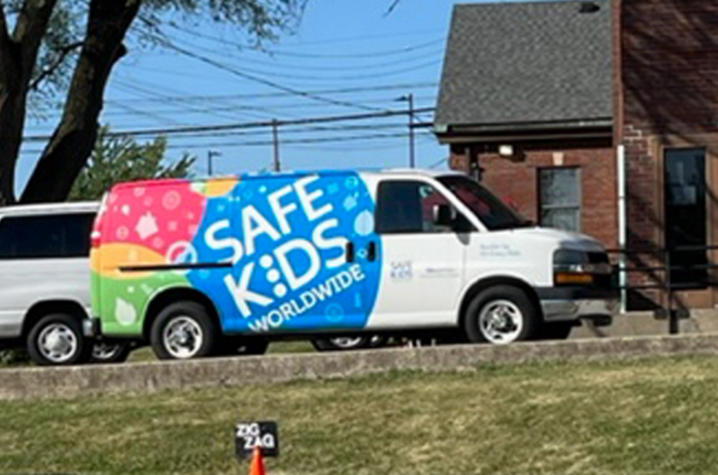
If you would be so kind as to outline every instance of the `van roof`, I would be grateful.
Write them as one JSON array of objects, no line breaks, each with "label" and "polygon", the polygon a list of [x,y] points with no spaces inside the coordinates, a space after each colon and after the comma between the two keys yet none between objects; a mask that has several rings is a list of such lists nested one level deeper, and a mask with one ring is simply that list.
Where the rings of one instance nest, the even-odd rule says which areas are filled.
[{"label": "van roof", "polygon": [[118,184],[113,188],[119,188],[143,186],[164,185],[180,184],[191,182],[200,182],[210,180],[241,180],[263,178],[277,178],[297,176],[315,175],[342,175],[352,173],[357,173],[365,175],[370,175],[393,176],[399,175],[404,176],[411,175],[432,177],[450,175],[462,175],[462,173],[451,170],[433,170],[405,168],[394,168],[392,169],[349,169],[343,170],[339,169],[309,170],[288,170],[280,172],[254,172],[231,175],[193,178],[189,179],[159,179],[128,182]]},{"label": "van roof", "polygon": [[83,201],[81,202],[43,203],[0,207],[0,214],[5,216],[12,215],[39,214],[57,214],[65,212],[95,212],[99,209],[100,203],[95,201]]}]

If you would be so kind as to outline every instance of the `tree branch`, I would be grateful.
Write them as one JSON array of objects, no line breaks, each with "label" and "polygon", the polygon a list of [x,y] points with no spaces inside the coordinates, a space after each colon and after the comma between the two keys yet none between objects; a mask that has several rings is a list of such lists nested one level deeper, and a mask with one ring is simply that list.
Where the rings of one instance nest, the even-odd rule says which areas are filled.
[{"label": "tree branch", "polygon": [[26,0],[18,15],[13,34],[14,40],[21,45],[21,52],[23,59],[23,74],[25,78],[29,79],[36,61],[37,55],[40,45],[45,33],[53,10],[57,0]]},{"label": "tree branch", "polygon": [[392,2],[386,11],[383,16],[385,17],[389,16],[398,5],[399,4],[401,0],[393,0]]},{"label": "tree branch", "polygon": [[0,61],[4,61],[4,58],[8,58],[10,53],[10,38],[8,32],[4,8],[3,0],[0,0]]},{"label": "tree branch", "polygon": [[66,45],[59,50],[59,56],[54,63],[46,68],[30,83],[29,88],[31,90],[35,90],[43,80],[52,74],[55,70],[61,66],[68,54],[69,54],[74,50],[82,46],[85,42],[79,41]]},{"label": "tree branch", "polygon": [[22,194],[22,202],[60,201],[66,198],[78,174],[91,154],[97,135],[97,121],[103,105],[104,90],[113,66],[127,51],[123,43],[127,31],[138,12],[141,2],[124,0],[91,0],[90,4],[87,33],[72,78],[61,120],[38,162]]}]

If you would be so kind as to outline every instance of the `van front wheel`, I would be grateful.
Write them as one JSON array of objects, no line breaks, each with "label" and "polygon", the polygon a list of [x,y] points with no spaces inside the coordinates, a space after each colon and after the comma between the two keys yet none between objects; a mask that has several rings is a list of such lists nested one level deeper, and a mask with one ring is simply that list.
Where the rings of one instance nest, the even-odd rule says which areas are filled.
[{"label": "van front wheel", "polygon": [[472,342],[488,342],[494,344],[505,344],[531,339],[538,329],[538,316],[535,308],[531,301],[524,291],[518,288],[510,286],[496,286],[485,289],[475,296],[468,306],[464,321],[465,329],[468,339]]},{"label": "van front wheel", "polygon": [[187,359],[210,356],[217,340],[218,329],[204,307],[196,302],[187,301],[171,304],[159,313],[152,325],[150,335],[151,345],[156,356],[160,359]]},{"label": "van front wheel", "polygon": [[27,338],[27,350],[32,360],[39,365],[68,365],[85,363],[89,360],[91,348],[91,342],[84,338],[82,331],[80,320],[70,315],[62,314],[52,314],[44,317],[32,327]]}]

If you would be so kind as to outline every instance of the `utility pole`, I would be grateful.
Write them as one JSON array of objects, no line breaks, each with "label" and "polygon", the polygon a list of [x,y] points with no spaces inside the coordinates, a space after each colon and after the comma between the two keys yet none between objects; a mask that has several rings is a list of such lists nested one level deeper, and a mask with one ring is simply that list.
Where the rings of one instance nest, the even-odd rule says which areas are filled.
[{"label": "utility pole", "polygon": [[409,164],[410,168],[415,168],[415,145],[414,122],[414,97],[413,92],[409,94],[404,96],[399,97],[396,101],[404,101],[408,102],[408,110],[409,144]]},{"label": "utility pole", "polygon": [[212,162],[212,158],[216,156],[220,156],[222,154],[218,151],[212,150],[208,150],[207,155],[207,162],[208,176],[212,176],[213,172]]},{"label": "utility pole", "polygon": [[413,93],[408,94],[409,108],[409,126],[410,148],[410,168],[415,168],[415,142],[414,133],[414,98]]},{"label": "utility pole", "polygon": [[277,119],[272,119],[273,143],[273,148],[274,152],[273,157],[273,168],[275,172],[279,172],[281,170],[281,166],[279,154],[278,126]]}]

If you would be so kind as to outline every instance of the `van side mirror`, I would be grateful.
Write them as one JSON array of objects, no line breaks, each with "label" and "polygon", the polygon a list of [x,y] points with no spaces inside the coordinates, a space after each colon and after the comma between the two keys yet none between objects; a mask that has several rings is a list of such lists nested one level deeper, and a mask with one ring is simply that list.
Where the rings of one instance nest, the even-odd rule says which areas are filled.
[{"label": "van side mirror", "polygon": [[451,228],[455,224],[456,218],[456,212],[452,206],[445,204],[437,204],[433,206],[433,222],[435,226],[443,226]]}]

